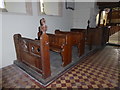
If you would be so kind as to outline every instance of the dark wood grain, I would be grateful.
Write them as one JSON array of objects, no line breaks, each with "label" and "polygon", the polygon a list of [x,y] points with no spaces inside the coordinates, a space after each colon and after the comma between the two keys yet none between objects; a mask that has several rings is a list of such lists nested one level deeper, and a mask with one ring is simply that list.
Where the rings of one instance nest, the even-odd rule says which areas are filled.
[{"label": "dark wood grain", "polygon": [[96,45],[96,49],[98,45],[99,48],[99,46],[103,46],[107,43],[105,42],[108,42],[109,37],[108,34],[109,32],[107,27],[98,27],[100,28],[95,28],[81,29],[74,29],[76,28],[72,29],[71,30],[71,31],[76,32],[85,32],[85,44],[89,46],[89,50],[92,50],[94,45],[95,47]]},{"label": "dark wood grain", "polygon": [[49,39],[47,35],[45,34],[47,33],[43,33],[40,38],[40,40],[34,40],[22,37],[21,36],[20,34],[15,34],[14,37],[15,46],[17,58],[17,60],[21,61],[21,62],[26,64],[27,66],[31,67],[35,70],[42,75],[43,78],[46,78],[50,76],[51,75],[50,64],[49,46]]},{"label": "dark wood grain", "polygon": [[78,48],[78,55],[80,56],[84,54],[85,46],[85,36],[83,32],[73,32],[65,31],[55,30],[55,34],[61,34],[66,35],[70,35],[71,38],[71,42],[70,42],[72,46],[75,46],[75,44]]},{"label": "dark wood grain", "polygon": [[72,59],[72,50],[71,43],[71,39],[70,35],[61,35],[63,34],[59,35],[51,34],[47,34],[49,37],[50,50],[57,52],[59,52],[61,54],[62,58],[62,63],[63,61],[62,66],[65,66],[71,63]]}]

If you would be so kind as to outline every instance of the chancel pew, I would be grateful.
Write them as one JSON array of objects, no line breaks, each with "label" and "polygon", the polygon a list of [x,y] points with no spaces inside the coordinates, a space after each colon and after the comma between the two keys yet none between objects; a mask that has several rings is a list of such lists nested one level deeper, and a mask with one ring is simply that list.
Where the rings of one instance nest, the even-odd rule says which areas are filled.
[{"label": "chancel pew", "polygon": [[50,34],[46,34],[49,36],[49,40],[50,50],[60,53],[62,57],[62,63],[63,61],[62,66],[65,66],[71,63],[72,59],[72,49],[71,45],[70,41],[71,43],[71,39],[70,35],[60,35]]},{"label": "chancel pew", "polygon": [[[71,40],[71,36],[69,35],[61,35],[63,34],[59,35],[53,34],[47,33],[47,34],[49,38],[49,47],[51,51],[57,52],[61,54],[62,60],[62,65],[63,67],[71,63],[72,59],[72,51]],[[38,32],[38,41],[41,36],[41,32]]]},{"label": "chancel pew", "polygon": [[44,78],[46,78],[50,76],[51,74],[50,65],[50,61],[49,46],[49,40],[47,35],[45,34],[47,33],[43,33],[40,38],[40,40],[34,40],[22,37],[20,34],[15,34],[14,36],[15,50],[16,48],[17,61],[26,65],[34,70],[38,73]]},{"label": "chancel pew", "polygon": [[89,44],[89,50],[92,50],[93,46],[97,46],[101,45],[102,34],[102,30],[101,30],[97,28],[89,28],[87,34],[87,40],[86,41],[88,46]]},{"label": "chancel pew", "polygon": [[71,32],[75,32],[84,33],[81,35],[85,35],[83,36],[85,39],[85,43],[87,39],[87,31],[88,33],[87,29],[83,29],[73,28],[72,27]]},{"label": "chancel pew", "polygon": [[[51,34],[47,33],[47,34],[49,38],[49,42],[50,50],[52,50],[52,51],[60,53],[62,57],[62,65],[63,67],[71,63],[72,59],[72,53],[71,49],[72,51],[71,42],[70,44],[71,40],[70,35],[59,35]],[[45,23],[47,21],[43,18],[41,19],[40,20],[40,24],[41,26],[39,28],[39,32],[37,33],[38,39],[39,41],[40,39],[40,38],[43,32],[41,31],[45,30],[43,31],[47,31],[47,27]]]},{"label": "chancel pew", "polygon": [[92,48],[93,40],[92,41],[93,37],[92,32],[89,32],[88,34],[88,29],[82,29],[76,28],[72,28],[71,31],[74,32],[80,32],[85,33],[85,45],[88,45],[89,46],[89,50],[93,49]]},{"label": "chancel pew", "polygon": [[[69,35],[61,35],[63,34],[59,35],[53,34],[47,33],[47,34],[49,38],[49,47],[51,51],[57,52],[61,54],[62,60],[62,65],[63,67],[71,63],[72,59],[72,51],[71,40],[71,36]],[[41,36],[41,32],[38,32],[38,41],[40,37]]]},{"label": "chancel pew", "polygon": [[90,48],[91,50],[93,46],[97,46],[95,47],[97,48],[105,46],[109,39],[109,31],[108,27],[99,27],[95,28],[88,28],[88,44],[90,44]]},{"label": "chancel pew", "polygon": [[73,32],[65,31],[55,30],[55,34],[60,35],[58,34],[66,35],[70,35],[71,39],[71,42],[70,42],[72,46],[75,46],[75,44],[78,48],[78,55],[80,56],[84,54],[85,46],[85,40],[84,33],[80,32]]},{"label": "chancel pew", "polygon": [[[93,46],[97,46],[95,47],[100,46],[101,46],[105,44],[108,40],[108,37],[104,35],[106,34],[104,34],[107,29],[103,28],[90,28],[86,29],[71,29],[71,31],[76,32],[84,32],[85,34],[85,44],[89,46],[89,50],[92,50]],[[104,29],[105,29],[105,30],[104,31]],[[107,32],[106,31],[106,33],[107,33]]]}]

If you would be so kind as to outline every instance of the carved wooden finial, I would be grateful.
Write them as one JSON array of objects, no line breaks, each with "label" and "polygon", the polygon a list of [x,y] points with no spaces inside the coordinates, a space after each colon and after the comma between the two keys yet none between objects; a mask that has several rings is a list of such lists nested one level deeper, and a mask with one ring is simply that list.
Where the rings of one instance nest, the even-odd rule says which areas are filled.
[{"label": "carved wooden finial", "polygon": [[40,25],[38,29],[39,29],[38,36],[38,40],[40,40],[40,37],[41,35],[46,33],[47,29],[46,21],[45,18],[41,18],[43,19],[40,19]]},{"label": "carved wooden finial", "polygon": [[41,27],[40,25],[40,31],[44,32],[43,33],[47,31],[47,27],[45,18],[41,18],[43,19],[40,19],[40,23]]},{"label": "carved wooden finial", "polygon": [[88,22],[87,30],[89,27],[90,21],[88,20],[87,24]]}]

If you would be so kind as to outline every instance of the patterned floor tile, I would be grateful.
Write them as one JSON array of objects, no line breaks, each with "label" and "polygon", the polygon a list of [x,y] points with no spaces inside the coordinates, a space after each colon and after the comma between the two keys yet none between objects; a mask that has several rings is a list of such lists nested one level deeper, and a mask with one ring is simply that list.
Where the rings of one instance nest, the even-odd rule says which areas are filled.
[{"label": "patterned floor tile", "polygon": [[[107,47],[95,53],[94,55],[90,56],[75,66],[70,70],[53,82],[46,87],[49,88],[82,88],[86,89],[90,88],[111,88],[118,87],[118,79],[120,82],[120,78],[119,80],[120,74],[118,66],[119,63],[118,62],[119,49],[114,49],[110,47]],[[2,71],[2,82],[0,82],[0,86],[2,83],[2,87],[5,88],[38,88],[42,87],[42,85],[34,79],[28,75],[16,66],[15,65],[11,65],[7,67],[6,67],[1,70],[0,69],[0,74]],[[119,74],[119,78],[118,75],[118,73]],[[100,89],[102,90],[104,89]]]},{"label": "patterned floor tile", "polygon": [[118,44],[120,45],[120,31],[118,32],[117,32],[109,37],[109,43]]},{"label": "patterned floor tile", "polygon": [[[108,47],[101,51],[96,53],[92,56],[82,62],[81,62],[71,70],[50,85],[47,87],[59,87],[56,82],[60,82],[58,83],[62,84],[64,83],[60,81],[64,79],[65,79],[66,83],[63,84],[66,84],[66,87],[72,86],[70,87],[76,86],[78,89],[78,87],[87,88],[111,88],[118,87],[118,58],[116,50],[112,49]],[[68,76],[67,77],[67,78],[64,77]]]}]

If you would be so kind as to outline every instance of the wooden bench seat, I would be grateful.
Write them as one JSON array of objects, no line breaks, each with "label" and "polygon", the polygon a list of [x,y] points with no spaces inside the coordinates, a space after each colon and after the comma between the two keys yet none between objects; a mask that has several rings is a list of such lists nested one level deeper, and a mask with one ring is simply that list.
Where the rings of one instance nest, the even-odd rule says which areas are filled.
[{"label": "wooden bench seat", "polygon": [[63,61],[62,66],[65,66],[71,63],[72,59],[72,49],[70,41],[71,40],[69,35],[60,35],[50,34],[46,34],[49,36],[49,40],[50,50],[57,52],[59,52],[61,54],[62,58],[62,63]]},{"label": "wooden bench seat", "polygon": [[85,40],[84,33],[80,32],[73,32],[65,31],[55,30],[55,34],[69,35],[70,35],[71,39],[70,43],[71,43],[72,46],[75,46],[75,44],[78,48],[78,55],[80,56],[84,54],[85,46]]}]

